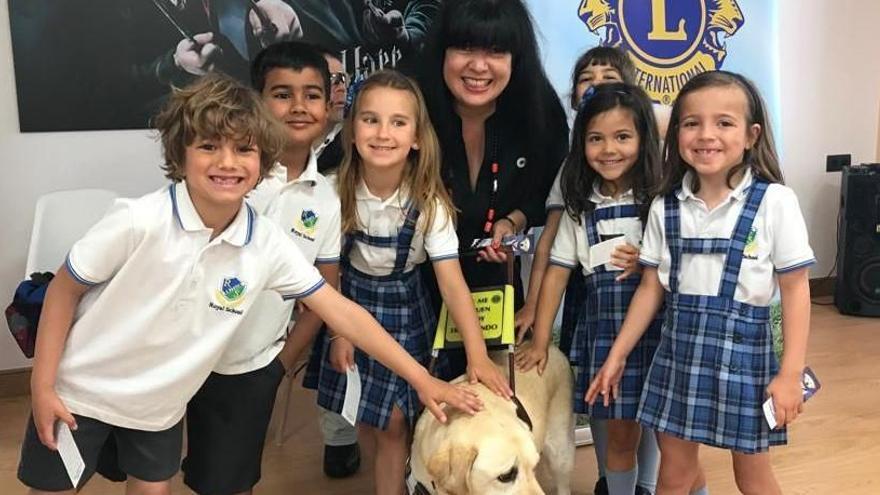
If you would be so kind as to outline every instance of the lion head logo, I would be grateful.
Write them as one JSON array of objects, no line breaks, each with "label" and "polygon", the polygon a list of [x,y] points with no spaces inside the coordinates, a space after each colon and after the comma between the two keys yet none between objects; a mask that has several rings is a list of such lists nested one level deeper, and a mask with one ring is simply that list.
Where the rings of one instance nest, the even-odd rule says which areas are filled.
[{"label": "lion head logo", "polygon": [[619,22],[617,18],[617,9],[611,6],[608,0],[582,0],[579,9],[578,15],[590,31],[599,35],[601,39],[600,44],[604,46],[618,46],[620,43],[619,27]]},{"label": "lion head logo", "polygon": [[655,101],[668,104],[674,99],[680,89],[691,77],[702,72],[720,69],[727,55],[727,39],[735,35],[744,24],[745,18],[737,0],[644,0],[640,2],[629,0],[581,0],[577,14],[589,31],[598,36],[600,45],[618,47],[629,53],[637,70],[637,81]]},{"label": "lion head logo", "polygon": [[719,67],[726,56],[726,38],[735,35],[744,23],[744,16],[736,0],[709,0],[708,5],[708,17],[707,36],[703,37],[702,48],[715,59]]}]

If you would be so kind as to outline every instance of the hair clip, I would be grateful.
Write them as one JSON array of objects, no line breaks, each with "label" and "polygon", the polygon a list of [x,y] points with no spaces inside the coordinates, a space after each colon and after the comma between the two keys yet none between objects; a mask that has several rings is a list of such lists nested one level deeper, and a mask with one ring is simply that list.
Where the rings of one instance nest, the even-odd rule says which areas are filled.
[{"label": "hair clip", "polygon": [[[588,88],[583,95],[578,107],[578,111],[579,110],[583,109],[587,103],[595,97],[599,93],[598,86],[595,85]],[[607,92],[613,91],[614,94],[625,97],[632,97],[633,95],[627,87],[624,87],[620,89],[608,90],[602,90]]]},{"label": "hair clip", "polygon": [[363,86],[366,79],[362,74],[360,77],[353,81],[349,87],[347,91],[345,103],[344,108],[344,116],[348,116],[353,106],[358,94]]},{"label": "hair clip", "polygon": [[578,109],[582,109],[586,104],[589,101],[597,94],[596,86],[590,86],[584,93],[579,104]]}]

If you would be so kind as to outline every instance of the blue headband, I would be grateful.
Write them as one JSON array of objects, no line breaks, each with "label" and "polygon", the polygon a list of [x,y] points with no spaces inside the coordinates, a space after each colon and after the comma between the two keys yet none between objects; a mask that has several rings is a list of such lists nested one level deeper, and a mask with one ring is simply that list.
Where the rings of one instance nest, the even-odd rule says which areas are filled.
[{"label": "blue headband", "polygon": [[[584,93],[578,106],[578,111],[584,108],[588,102],[592,100],[598,93],[597,86],[593,85],[588,88]],[[617,89],[613,92],[621,96],[626,96],[630,97],[634,95],[630,92],[619,89]]]},{"label": "blue headband", "polygon": [[348,89],[345,102],[344,109],[344,116],[348,116],[353,106],[358,94],[363,86],[365,82],[366,78],[361,74],[359,78],[352,82]]}]

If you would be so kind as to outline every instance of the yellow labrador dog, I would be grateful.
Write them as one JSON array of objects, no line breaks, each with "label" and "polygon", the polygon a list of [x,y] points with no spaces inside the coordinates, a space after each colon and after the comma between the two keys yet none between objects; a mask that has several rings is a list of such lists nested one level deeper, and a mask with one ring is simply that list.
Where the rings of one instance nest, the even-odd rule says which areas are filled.
[{"label": "yellow labrador dog", "polygon": [[[571,403],[572,397],[572,376],[568,361],[559,350],[551,346],[547,365],[543,375],[539,376],[534,368],[528,373],[515,372],[517,397],[528,415],[526,420],[519,418],[516,403],[499,397],[480,384],[471,385],[483,401],[485,409],[473,416],[450,411],[447,425],[441,424],[429,413],[421,415],[416,426],[411,454],[412,477],[419,486],[414,493],[444,495],[535,495],[549,493],[570,495],[570,476],[574,461],[573,419]],[[506,372],[506,354],[495,356],[496,364]],[[464,381],[463,376],[453,383]]]}]

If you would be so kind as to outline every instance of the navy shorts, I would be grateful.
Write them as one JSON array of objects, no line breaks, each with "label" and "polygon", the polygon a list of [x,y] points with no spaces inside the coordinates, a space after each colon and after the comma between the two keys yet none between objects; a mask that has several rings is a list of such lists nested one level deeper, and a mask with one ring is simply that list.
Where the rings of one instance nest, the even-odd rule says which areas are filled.
[{"label": "navy shorts", "polygon": [[212,373],[189,403],[187,410],[187,453],[182,466],[185,484],[200,495],[227,495],[250,490],[260,480],[262,455],[267,430],[273,409],[277,390],[286,370],[277,358],[264,368],[237,375],[225,375]]},{"label": "navy shorts", "polygon": [[[108,463],[108,452],[115,452],[115,463],[120,472],[144,481],[155,482],[168,480],[176,474],[179,468],[182,445],[182,421],[168,429],[160,431],[147,431],[130,429],[112,425],[84,416],[74,415],[78,429],[71,432],[86,465],[78,487],[83,487],[99,467],[99,463]],[[22,447],[18,475],[19,480],[31,488],[46,491],[72,490],[72,485],[58,453],[50,450],[40,442],[31,416],[28,423]],[[106,449],[110,444],[116,449]]]}]

